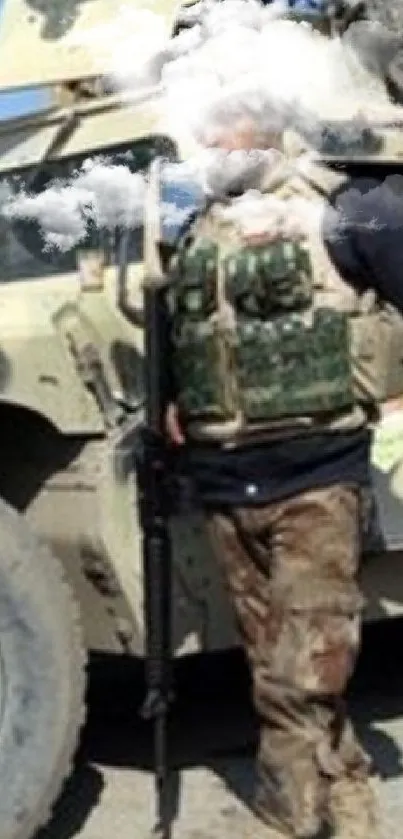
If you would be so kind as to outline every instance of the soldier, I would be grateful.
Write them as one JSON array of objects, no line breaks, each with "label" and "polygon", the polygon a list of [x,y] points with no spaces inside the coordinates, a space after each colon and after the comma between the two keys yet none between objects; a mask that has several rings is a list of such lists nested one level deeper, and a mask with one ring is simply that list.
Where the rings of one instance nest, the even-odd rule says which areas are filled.
[{"label": "soldier", "polygon": [[[369,778],[370,761],[357,740],[343,698],[359,652],[361,618],[364,602],[357,582],[363,521],[369,482],[370,433],[368,423],[381,390],[372,373],[382,367],[378,354],[385,355],[386,335],[369,345],[381,323],[362,265],[353,262],[345,230],[343,253],[334,235],[336,257],[346,266],[348,282],[334,268],[319,233],[312,225],[307,235],[278,210],[295,197],[317,201],[318,194],[312,184],[322,167],[313,168],[309,178],[290,167],[284,157],[283,134],[278,124],[262,126],[255,114],[234,113],[205,137],[206,144],[221,149],[222,186],[225,181],[225,152],[269,148],[271,155],[253,157],[253,165],[227,187],[226,196],[209,204],[183,235],[169,265],[170,357],[170,396],[166,415],[167,433],[174,444],[183,448],[206,518],[216,556],[223,568],[252,672],[254,703],[261,722],[254,810],[268,826],[268,839],[334,837],[338,839],[374,839],[379,835],[377,803]],[[249,188],[280,199],[276,210],[244,219],[239,208],[243,192]],[[403,308],[402,293],[395,286],[394,303]]]}]

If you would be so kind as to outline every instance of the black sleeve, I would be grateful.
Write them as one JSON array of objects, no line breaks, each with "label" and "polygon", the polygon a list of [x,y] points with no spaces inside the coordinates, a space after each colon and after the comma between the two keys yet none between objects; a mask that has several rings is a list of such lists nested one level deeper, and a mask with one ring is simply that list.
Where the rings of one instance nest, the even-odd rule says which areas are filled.
[{"label": "black sleeve", "polygon": [[[327,212],[324,222],[324,237],[329,253],[336,267],[346,279],[360,290],[373,287],[384,300],[394,305],[399,311],[403,312],[403,176],[393,175],[381,180],[362,178],[350,181],[334,199],[332,208]],[[333,210],[337,211],[337,225]]]}]

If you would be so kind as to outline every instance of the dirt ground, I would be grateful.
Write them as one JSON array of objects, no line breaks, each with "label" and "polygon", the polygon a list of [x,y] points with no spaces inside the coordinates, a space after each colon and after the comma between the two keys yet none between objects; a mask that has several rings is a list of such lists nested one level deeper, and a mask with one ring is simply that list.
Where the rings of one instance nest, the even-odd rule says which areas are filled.
[{"label": "dirt ground", "polygon": [[[174,839],[234,839],[245,836],[264,839],[266,829],[255,820],[248,809],[253,777],[253,750],[256,739],[256,724],[248,697],[248,684],[243,662],[238,655],[214,661],[208,670],[191,665],[182,669],[178,687],[179,697],[172,734],[172,757],[179,770],[173,776],[172,806],[176,815],[173,831]],[[59,804],[51,824],[37,839],[133,839],[151,834],[154,816],[153,778],[150,769],[152,757],[150,728],[140,721],[136,713],[141,697],[138,671],[120,667],[118,676],[107,667],[96,670],[89,697],[90,715],[77,770]],[[365,745],[373,757],[381,779],[380,789],[385,822],[385,839],[400,839],[403,820],[403,670],[400,666],[403,637],[403,622],[397,622],[386,627],[371,627],[366,636],[363,655],[351,693],[351,702],[356,722]]]}]

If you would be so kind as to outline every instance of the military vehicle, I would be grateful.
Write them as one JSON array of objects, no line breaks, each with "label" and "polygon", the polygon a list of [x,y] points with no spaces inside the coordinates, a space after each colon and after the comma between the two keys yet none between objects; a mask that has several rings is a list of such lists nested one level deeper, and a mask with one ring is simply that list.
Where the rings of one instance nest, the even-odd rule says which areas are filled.
[{"label": "military vehicle", "polygon": [[[0,507],[0,839],[30,839],[46,820],[71,768],[85,714],[86,651],[144,656],[143,574],[133,451],[143,399],[142,372],[141,280],[143,268],[140,238],[134,232],[123,258],[118,245],[57,254],[44,251],[31,227],[0,216],[0,413],[1,442]],[[104,152],[114,161],[126,160],[132,171],[143,169],[158,151],[174,159],[183,152],[157,128],[158,118],[150,104],[126,102],[100,82],[104,68],[94,55],[68,37],[112,20],[116,7],[112,0],[47,0],[12,0],[5,4],[0,30],[0,89],[48,86],[52,90],[49,106],[34,114],[0,122],[0,195],[2,202],[17,185],[38,193],[54,177],[66,177],[85,159]],[[229,648],[237,644],[237,635],[222,582],[204,536],[202,518],[196,509],[178,510],[171,522],[174,556],[173,607],[173,648],[176,656]],[[373,470],[383,541],[383,550],[374,550],[364,563],[363,584],[368,596],[368,621],[403,614],[403,400],[396,399],[377,429],[373,455]],[[355,165],[403,166],[403,115],[400,123],[395,118],[379,127],[380,145],[355,152]],[[148,7],[162,14],[172,31],[178,26],[179,12],[171,0],[153,0]]]}]

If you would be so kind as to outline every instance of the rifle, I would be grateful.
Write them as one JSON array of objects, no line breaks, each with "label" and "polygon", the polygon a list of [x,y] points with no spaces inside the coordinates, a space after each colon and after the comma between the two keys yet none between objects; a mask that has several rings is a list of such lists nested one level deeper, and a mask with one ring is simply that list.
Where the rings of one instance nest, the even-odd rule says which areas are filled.
[{"label": "rifle", "polygon": [[168,503],[166,459],[163,417],[164,408],[161,390],[161,293],[165,283],[158,247],[160,228],[159,196],[160,162],[157,158],[150,166],[145,206],[144,233],[144,261],[145,267],[144,290],[145,397],[146,401],[141,467],[139,472],[140,496],[140,518],[143,534],[144,580],[146,637],[146,671],[147,693],[141,714],[154,722],[154,755],[157,803],[157,830],[162,839],[169,839],[171,831],[170,772],[168,762],[168,724],[169,708],[172,700],[171,687],[172,674],[171,623],[172,554],[168,520]]}]

